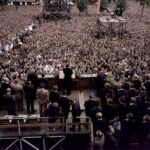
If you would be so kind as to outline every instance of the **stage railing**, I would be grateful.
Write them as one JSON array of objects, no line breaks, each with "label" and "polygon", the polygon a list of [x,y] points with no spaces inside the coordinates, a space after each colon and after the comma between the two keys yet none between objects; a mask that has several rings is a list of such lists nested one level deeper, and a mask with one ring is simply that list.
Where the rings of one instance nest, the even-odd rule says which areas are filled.
[{"label": "stage railing", "polygon": [[[25,115],[21,115],[17,116],[8,116],[0,117],[0,138],[1,142],[0,143],[4,140],[10,140],[9,144],[4,146],[2,150],[8,150],[15,146],[15,147],[19,147],[19,150],[23,150],[23,144],[27,144],[30,147],[36,150],[40,150],[40,149],[26,139],[42,139],[42,144],[43,150],[47,150],[47,149],[51,150],[55,148],[57,146],[65,139],[66,135],[83,134],[88,134],[92,143],[93,139],[93,129],[91,121],[91,119],[87,117],[80,117],[79,116],[80,122],[75,122],[77,123],[72,122],[73,118],[63,119],[65,118],[57,118],[41,117],[38,115],[33,115],[29,116]],[[57,139],[58,137],[59,141],[49,148],[46,145],[46,139],[50,139],[53,138]],[[79,130],[75,130],[75,131],[70,130],[73,126],[75,127],[79,126],[79,124],[81,128],[80,132]],[[53,119],[55,123],[50,123]]]}]

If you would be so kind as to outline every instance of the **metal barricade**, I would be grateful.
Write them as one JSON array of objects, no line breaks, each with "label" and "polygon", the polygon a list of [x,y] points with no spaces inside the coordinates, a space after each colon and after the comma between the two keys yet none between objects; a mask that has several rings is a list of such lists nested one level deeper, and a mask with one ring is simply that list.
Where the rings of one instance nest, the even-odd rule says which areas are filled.
[{"label": "metal barricade", "polygon": [[[41,139],[42,141],[41,145],[43,150],[51,150],[57,147],[61,142],[65,140],[66,136],[67,135],[72,134],[88,134],[90,137],[91,141],[93,141],[93,130],[91,120],[86,117],[82,117],[76,118],[80,120],[81,121],[75,122],[73,122],[73,118],[63,119],[65,118],[56,118],[56,122],[54,123],[49,123],[49,119],[53,119],[52,118],[46,117],[40,117],[40,115],[33,115],[29,116],[25,115],[21,115],[17,116],[8,116],[0,117],[0,137],[1,143],[5,140],[10,141],[8,145],[3,145],[3,150],[9,150],[13,148],[11,147],[16,147],[15,149],[19,148],[19,150],[23,150],[24,149],[23,145],[25,144],[29,147],[36,150],[41,150],[41,149],[29,140],[34,139]],[[47,140],[51,140],[53,139],[57,139],[57,143],[56,141],[52,146],[48,147],[46,142]],[[80,130],[71,131],[70,128],[73,127],[79,126],[80,125],[82,130],[78,131]],[[88,128],[84,128],[85,125]],[[88,122],[86,121],[89,120]]]}]

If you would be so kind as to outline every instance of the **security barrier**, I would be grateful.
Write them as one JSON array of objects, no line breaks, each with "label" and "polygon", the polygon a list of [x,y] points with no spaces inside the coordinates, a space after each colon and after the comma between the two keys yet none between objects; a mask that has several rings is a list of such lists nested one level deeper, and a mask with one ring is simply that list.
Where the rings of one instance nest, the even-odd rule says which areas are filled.
[{"label": "security barrier", "polygon": [[[51,150],[57,147],[63,141],[64,141],[67,135],[78,135],[85,134],[89,135],[91,141],[93,141],[93,131],[92,124],[90,118],[84,117],[79,117],[80,121],[81,122],[75,123],[73,123],[72,120],[74,118],[63,119],[65,118],[55,118],[57,122],[53,123],[49,123],[49,120],[54,118],[45,117],[41,117],[38,115],[33,115],[29,116],[25,115],[21,115],[17,116],[8,116],[0,117],[0,138],[1,142],[0,143],[2,143],[2,141],[10,141],[5,145],[1,144],[0,146],[3,150],[7,150],[11,149],[15,147],[15,149],[23,150],[24,148],[24,144],[31,148],[36,150],[40,150],[42,148],[38,148],[35,144],[31,142],[31,139],[39,139],[42,141],[40,145],[41,145],[43,150]],[[51,141],[52,139],[56,139],[58,140],[54,144],[49,147],[47,145],[47,141]],[[70,129],[72,126],[76,127],[80,125],[82,130],[78,131],[80,130],[71,131]]]}]

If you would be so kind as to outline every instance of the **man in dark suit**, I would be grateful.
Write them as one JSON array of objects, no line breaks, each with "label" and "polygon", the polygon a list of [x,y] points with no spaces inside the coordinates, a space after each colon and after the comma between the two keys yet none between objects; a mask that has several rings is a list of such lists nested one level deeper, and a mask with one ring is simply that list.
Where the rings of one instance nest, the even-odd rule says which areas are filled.
[{"label": "man in dark suit", "polygon": [[119,142],[120,148],[122,150],[128,150],[129,148],[130,141],[134,131],[137,126],[137,125],[133,116],[133,114],[129,113],[127,114],[125,119],[121,121],[121,125],[120,138]]},{"label": "man in dark suit", "polygon": [[120,120],[126,119],[125,118],[125,117],[127,113],[127,105],[126,100],[124,96],[123,96],[119,98],[119,104],[116,105],[115,110],[115,115],[119,116]]},{"label": "man in dark suit", "polygon": [[[90,93],[89,98],[87,101],[86,100],[84,104],[85,108],[85,115],[88,117],[91,117],[91,111],[95,106],[95,101],[93,97],[94,97],[94,94],[92,93]],[[86,120],[86,122],[88,122],[88,118]]]},{"label": "man in dark suit", "polygon": [[34,96],[34,101],[36,99],[36,95],[39,79],[38,81],[38,77],[36,71],[32,71],[30,72],[29,72],[27,77],[27,81],[31,81],[31,83],[33,86],[34,92],[33,90]]},{"label": "man in dark suit", "polygon": [[101,109],[99,101],[95,101],[95,105],[94,106],[90,111],[90,116],[94,124],[95,120],[97,120],[96,114],[99,112],[102,112],[102,107]]},{"label": "man in dark suit", "polygon": [[58,86],[56,85],[54,86],[53,87],[53,91],[50,92],[49,101],[52,103],[57,102],[59,105],[60,95],[58,92]]},{"label": "man in dark suit", "polygon": [[64,77],[64,87],[67,91],[67,95],[70,95],[71,94],[72,82],[72,77],[71,77],[73,73],[72,69],[70,68],[68,64],[67,63],[66,68],[63,69]]},{"label": "man in dark suit", "polygon": [[0,109],[4,110],[5,108],[5,102],[3,97],[7,92],[7,90],[6,92],[7,88],[11,88],[10,84],[9,83],[9,79],[7,78],[2,78],[1,85],[1,93],[0,106],[1,104]]},{"label": "man in dark suit", "polygon": [[108,131],[105,135],[105,140],[104,149],[107,150],[118,150],[118,143],[115,137],[114,138],[115,130],[112,126],[109,126],[108,129]]},{"label": "man in dark suit", "polygon": [[33,113],[31,114],[35,113],[34,106],[34,97],[35,99],[34,94],[34,88],[31,82],[32,81],[27,81],[27,82],[24,88],[25,95],[27,104],[27,112],[28,114]]},{"label": "man in dark suit", "polygon": [[60,104],[61,112],[61,116],[65,118],[66,120],[68,117],[68,116],[70,109],[71,100],[68,98],[67,97],[67,91],[65,90],[62,91],[62,96],[61,96],[59,104]]},{"label": "man in dark suit", "polygon": [[[104,119],[103,118],[102,113],[101,112],[97,112],[96,115],[96,119],[94,123],[93,122],[94,131],[100,130],[101,131],[104,133],[106,132],[108,125],[107,121]],[[95,131],[94,133],[96,133]]]},{"label": "man in dark suit", "polygon": [[96,79],[96,84],[97,96],[100,96],[101,92],[104,87],[104,85],[106,81],[105,80],[106,76],[103,72],[99,72]]},{"label": "man in dark suit", "polygon": [[4,99],[8,113],[8,115],[16,115],[16,101],[15,96],[11,95],[11,89],[9,88],[6,89],[6,94],[4,95]]},{"label": "man in dark suit", "polygon": [[55,123],[59,116],[59,112],[60,112],[59,108],[59,104],[56,102],[54,102],[50,104],[49,103],[48,110],[49,123]]},{"label": "man in dark suit", "polygon": [[150,138],[149,139],[150,131],[150,116],[148,115],[144,115],[143,118],[142,122],[140,124],[140,149],[143,150],[148,150],[149,148],[150,142],[149,144]]},{"label": "man in dark suit", "polygon": [[[74,100],[72,104],[72,115],[73,119],[72,122],[74,123],[78,123],[78,130],[80,131],[81,130],[80,119],[81,118],[79,118],[81,114],[81,110],[79,100]],[[77,126],[73,125],[72,128],[69,128],[73,131],[74,131],[76,127]]]},{"label": "man in dark suit", "polygon": [[11,88],[11,87],[9,83],[9,79],[8,78],[4,78],[3,80],[2,78],[1,85],[1,89],[2,95],[5,95],[7,92],[7,88]]}]

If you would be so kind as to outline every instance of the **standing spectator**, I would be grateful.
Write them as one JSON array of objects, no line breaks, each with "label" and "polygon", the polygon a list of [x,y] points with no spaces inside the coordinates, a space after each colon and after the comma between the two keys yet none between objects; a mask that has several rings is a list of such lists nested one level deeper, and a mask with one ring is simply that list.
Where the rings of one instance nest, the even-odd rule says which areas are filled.
[{"label": "standing spectator", "polygon": [[104,133],[99,130],[96,131],[96,136],[94,137],[93,146],[94,150],[103,150],[104,149],[105,137]]},{"label": "standing spectator", "polygon": [[[107,121],[104,119],[103,118],[102,113],[101,112],[97,112],[96,114],[96,118],[94,123],[93,121],[93,126],[95,131],[99,130],[103,132],[103,133],[107,131],[108,125]],[[94,131],[94,133],[95,133],[95,132]]]},{"label": "standing spectator", "polygon": [[[112,96],[113,94],[112,95],[113,91],[112,93],[112,87],[110,83],[108,82],[107,81],[104,85],[104,89],[103,87],[100,94],[101,103],[102,107],[105,107],[107,105],[106,102],[107,96],[110,95]],[[111,96],[111,98],[112,98],[112,97]]]},{"label": "standing spectator", "polygon": [[[86,100],[84,104],[85,108],[85,114],[87,117],[91,117],[91,111],[95,106],[94,94],[92,93],[90,93],[89,98],[87,101]],[[88,122],[88,119],[85,120]]]},{"label": "standing spectator", "polygon": [[100,106],[99,101],[95,101],[95,106],[91,109],[90,114],[90,116],[94,124],[95,120],[97,120],[96,114],[100,112],[102,112],[102,108]]},{"label": "standing spectator", "polygon": [[4,95],[4,99],[6,106],[8,114],[9,115],[16,115],[16,100],[14,95],[11,95],[11,89],[9,88],[6,89],[6,94]]},{"label": "standing spectator", "polygon": [[111,95],[109,94],[107,94],[106,97],[106,105],[103,110],[103,114],[105,119],[109,120],[113,120],[113,119],[115,115],[115,108],[113,104],[113,100]]},{"label": "standing spectator", "polygon": [[46,110],[49,98],[49,94],[48,90],[45,89],[45,85],[46,84],[42,83],[41,82],[40,87],[37,91],[37,97],[36,95],[39,105],[40,111],[40,115],[41,117],[44,116],[45,110]]},{"label": "standing spectator", "polygon": [[106,81],[105,80],[106,76],[103,72],[99,72],[96,79],[96,84],[97,96],[103,97],[99,95],[102,93],[101,92],[104,87],[104,85]]},{"label": "standing spectator", "polygon": [[17,110],[19,111],[23,111],[23,98],[24,94],[23,90],[23,86],[22,86],[19,84],[17,79],[16,78],[12,84],[11,82],[11,87],[14,94],[16,98]]},{"label": "standing spectator", "polygon": [[33,86],[31,82],[32,81],[27,81],[27,82],[24,88],[25,95],[26,99],[27,107],[27,113],[30,114],[31,113],[32,114],[36,112],[34,108],[34,96],[35,92],[34,94],[35,91]]},{"label": "standing spectator", "polygon": [[127,114],[125,119],[121,121],[121,125],[120,138],[120,149],[123,150],[127,150],[129,149],[129,145],[133,131],[136,126],[135,127],[134,117],[133,119],[133,114],[129,113]]},{"label": "standing spectator", "polygon": [[139,112],[136,98],[135,97],[131,97],[130,100],[130,102],[128,108],[128,113],[134,114],[133,115],[136,120],[137,118],[138,120],[139,114]]},{"label": "standing spectator", "polygon": [[61,116],[64,117],[65,121],[68,117],[70,109],[70,105],[71,101],[67,96],[67,91],[65,90],[62,91],[62,96],[60,98],[60,103],[59,101],[61,112]]},{"label": "standing spectator", "polygon": [[4,106],[3,105],[3,97],[1,87],[1,80],[0,83],[0,109],[1,111]]},{"label": "standing spectator", "polygon": [[115,132],[115,129],[111,126],[109,126],[108,129],[108,131],[105,135],[105,140],[104,149],[107,150],[118,150],[118,143],[114,136]]},{"label": "standing spectator", "polygon": [[60,113],[59,104],[56,102],[52,103],[50,103],[48,107],[48,111],[49,123],[55,123],[58,118],[60,114],[59,111]]},{"label": "standing spectator", "polygon": [[127,112],[127,105],[126,100],[124,96],[123,96],[119,98],[119,103],[120,104],[116,105],[115,110],[115,112],[116,110],[115,115],[119,116],[120,120],[124,120],[126,116]]},{"label": "standing spectator", "polygon": [[35,101],[36,97],[36,95],[38,84],[38,80],[39,82],[38,77],[36,71],[33,71],[32,69],[32,71],[28,73],[27,80],[27,81],[31,81],[31,83],[33,86],[33,96],[35,97],[33,97]]},{"label": "standing spectator", "polygon": [[[81,130],[80,119],[81,118],[79,118],[81,114],[81,110],[79,100],[74,100],[72,106],[72,113],[73,121],[71,122],[79,124],[78,125],[78,130],[80,131]],[[71,129],[73,131],[74,131],[76,127],[74,124]]]},{"label": "standing spectator", "polygon": [[19,74],[18,78],[17,81],[18,79],[18,84],[19,84],[24,87],[25,85],[25,79],[24,74]]},{"label": "standing spectator", "polygon": [[143,119],[140,127],[140,148],[141,150],[145,150],[149,149],[148,146],[148,142],[150,139],[149,140],[150,136],[149,138],[150,134],[150,116],[146,115],[142,117],[144,118]]},{"label": "standing spectator", "polygon": [[67,91],[67,95],[70,95],[71,94],[72,84],[72,76],[73,72],[71,68],[70,68],[68,64],[67,63],[66,68],[63,69],[64,77],[64,87]]},{"label": "standing spectator", "polygon": [[3,96],[4,98],[4,96],[7,92],[7,88],[11,88],[10,83],[9,85],[9,80],[6,76],[5,78],[2,78],[1,85],[1,93],[2,99],[0,100],[1,102],[1,108],[2,110],[5,109],[5,102]]},{"label": "standing spectator", "polygon": [[53,91],[50,92],[49,100],[51,103],[56,102],[59,104],[60,98],[60,94],[58,92],[58,86],[56,85],[54,86],[53,87]]},{"label": "standing spectator", "polygon": [[145,80],[144,87],[145,85],[147,96],[150,96],[150,76],[148,75],[146,75]]},{"label": "standing spectator", "polygon": [[119,118],[119,116],[115,116],[113,120],[112,125],[115,130],[115,136],[118,142],[119,140],[120,136],[119,138],[120,135],[121,127],[121,122]]},{"label": "standing spectator", "polygon": [[3,79],[2,77],[1,86],[2,93],[4,96],[7,92],[7,88],[11,88],[9,81],[10,80],[6,77],[4,77]]},{"label": "standing spectator", "polygon": [[134,85],[134,87],[136,90],[140,91],[141,85],[141,81],[138,76],[139,75],[134,75],[133,77],[133,81],[132,81]]}]

